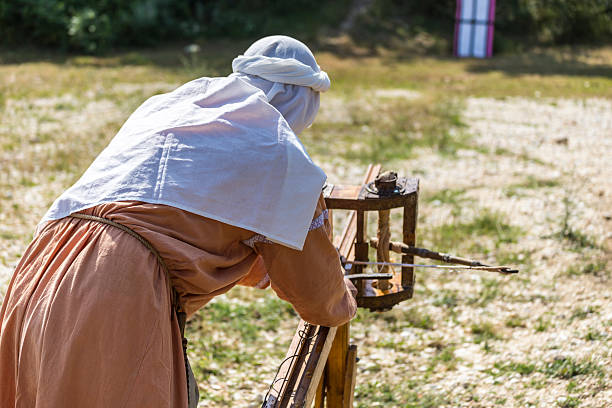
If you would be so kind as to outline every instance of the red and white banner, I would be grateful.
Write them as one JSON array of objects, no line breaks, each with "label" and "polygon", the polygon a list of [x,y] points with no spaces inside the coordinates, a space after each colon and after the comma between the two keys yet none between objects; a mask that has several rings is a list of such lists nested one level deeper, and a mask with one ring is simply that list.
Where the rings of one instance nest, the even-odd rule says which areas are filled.
[{"label": "red and white banner", "polygon": [[454,47],[454,54],[459,57],[473,57],[484,58],[492,56],[495,9],[495,4],[496,0],[457,0]]}]

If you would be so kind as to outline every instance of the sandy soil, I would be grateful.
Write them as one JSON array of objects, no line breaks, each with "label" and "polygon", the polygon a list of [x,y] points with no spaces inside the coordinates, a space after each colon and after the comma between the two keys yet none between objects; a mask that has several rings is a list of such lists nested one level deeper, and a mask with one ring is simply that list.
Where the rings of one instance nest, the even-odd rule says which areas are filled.
[{"label": "sandy soil", "polygon": [[[467,299],[480,299],[493,278],[483,273],[432,277],[430,272],[419,273],[418,284],[422,289],[413,300],[397,307],[393,313],[418,313],[430,315],[435,322],[433,330],[406,329],[390,335],[379,322],[380,331],[360,324],[354,324],[355,343],[360,346],[359,382],[400,384],[410,378],[426,384],[419,391],[446,396],[447,406],[485,407],[496,406],[563,406],[612,407],[612,389],[608,384],[612,369],[610,342],[612,338],[612,285],[609,277],[610,264],[596,274],[567,274],[571,267],[580,268],[594,260],[605,264],[612,257],[612,101],[600,99],[575,100],[507,99],[472,98],[467,100],[463,118],[480,149],[461,150],[454,161],[424,149],[403,165],[405,174],[419,173],[422,195],[447,190],[461,190],[469,201],[453,219],[453,207],[442,203],[421,203],[420,208],[421,227],[441,225],[453,220],[468,219],[484,209],[505,214],[510,223],[526,231],[516,244],[509,245],[505,250],[527,254],[529,260],[519,277],[499,278],[495,298],[485,304],[471,304]],[[597,365],[603,373],[600,378],[594,373],[563,379],[546,372],[546,366],[568,359]],[[593,238],[595,246],[575,249],[565,240],[553,237],[561,230],[566,213],[571,228]],[[489,321],[498,338],[476,345],[473,324]],[[453,364],[441,365],[424,376],[440,347],[452,347]],[[451,312],[435,303],[442,293],[456,293],[459,300]],[[535,365],[532,373],[523,375],[515,370],[499,371],[510,362]],[[516,187],[511,195],[507,191],[529,178],[550,181],[550,186]],[[394,348],[380,348],[380,341],[391,341]],[[512,318],[520,323],[509,324]]]},{"label": "sandy soil", "polygon": [[[419,273],[416,298],[399,306],[383,317],[352,325],[354,342],[359,345],[358,390],[366,384],[388,384],[392,390],[402,390],[411,380],[418,384],[419,394],[439,396],[442,406],[479,407],[570,406],[574,399],[583,407],[612,407],[612,387],[608,386],[612,373],[612,285],[609,275],[612,241],[612,101],[601,99],[498,99],[474,98],[466,100],[463,118],[477,148],[460,150],[452,160],[425,149],[414,152],[414,157],[399,164],[401,174],[419,174],[423,196],[446,190],[460,190],[467,201],[456,215],[454,206],[443,202],[420,203],[421,228],[431,228],[456,220],[468,220],[485,208],[505,215],[509,223],[525,230],[520,240],[503,248],[518,255],[522,272],[519,277],[496,278],[483,273],[461,274]],[[24,215],[16,219],[12,211],[2,210],[0,232],[27,236],[62,181],[61,172],[55,181],[35,180],[37,187],[17,186],[4,193],[5,207],[18,202]],[[0,238],[0,293],[4,293],[9,278],[25,242],[10,235]],[[121,114],[103,100],[50,122],[51,131],[59,122],[93,116],[103,126],[109,116],[115,121]],[[570,378],[560,378],[545,368],[557,361],[569,361],[596,368]],[[364,169],[331,161],[324,170],[334,175],[331,181],[357,181]],[[571,228],[593,239],[593,245],[576,249],[568,241],[554,237],[562,228],[564,218]],[[343,101],[323,99],[321,120],[342,122]],[[434,322],[431,328],[412,327],[400,324],[410,314],[429,315]],[[371,97],[387,104],[395,98],[419,98],[414,92],[385,90]],[[495,336],[484,342],[476,341],[475,323],[490,323]],[[508,363],[533,364],[535,368],[526,374],[508,367]],[[30,154],[41,147],[38,143],[25,143],[19,154]],[[589,263],[604,264],[609,266],[592,273],[583,270]],[[247,390],[242,395],[254,400],[265,387]],[[395,402],[375,403],[371,406],[404,406],[401,395]],[[523,185],[528,178],[551,182],[533,187]],[[438,302],[445,293],[457,297],[452,305]],[[448,362],[439,359],[442,350],[449,350],[452,357]],[[22,107],[7,105],[18,119]],[[37,125],[16,121],[15,126],[31,126],[33,135]],[[87,110],[105,111],[106,115],[87,115]],[[496,290],[486,302],[482,300],[488,290]],[[396,318],[399,322],[393,331],[387,326]],[[39,102],[39,109],[45,110],[45,101]],[[205,386],[224,388],[211,382]],[[52,100],[48,104],[71,102]],[[3,162],[8,163],[11,157],[4,155]]]}]

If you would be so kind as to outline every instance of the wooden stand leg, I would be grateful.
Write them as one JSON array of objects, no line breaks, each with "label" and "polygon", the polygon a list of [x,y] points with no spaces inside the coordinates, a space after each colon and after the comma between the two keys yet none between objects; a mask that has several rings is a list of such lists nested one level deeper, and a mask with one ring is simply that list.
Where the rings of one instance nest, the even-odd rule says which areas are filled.
[{"label": "wooden stand leg", "polygon": [[[322,384],[317,391],[315,402],[315,408],[352,408],[354,390],[356,379],[356,359],[357,347],[352,345],[349,348],[350,332],[350,322],[338,328],[327,360]],[[351,213],[348,223],[340,239],[335,243],[341,254],[347,259],[368,260],[368,244],[366,238],[367,220],[364,211],[356,211]],[[363,180],[364,184],[374,181],[381,169],[381,165],[370,165]]]},{"label": "wooden stand leg", "polygon": [[327,407],[330,408],[352,408],[355,384],[356,380],[356,366],[357,346],[353,345],[349,345],[349,325],[347,324],[338,328],[327,362],[324,379],[324,385],[318,393],[317,400],[321,399],[321,402],[316,402],[314,407],[319,408]]},{"label": "wooden stand leg", "polygon": [[346,364],[346,358],[348,350],[349,332],[349,323],[339,327],[338,328],[330,353],[328,357],[325,376],[326,380],[326,405],[330,408],[339,408],[343,407],[344,399],[344,391]]},{"label": "wooden stand leg", "polygon": [[[416,246],[416,225],[418,214],[418,194],[412,202],[404,207],[403,224],[403,243],[409,246]],[[404,290],[410,290],[410,297],[412,297],[415,283],[415,275],[413,267],[402,267],[402,286]],[[402,257],[402,263],[409,264],[414,263],[414,255],[404,254]]]},{"label": "wooden stand leg", "polygon": [[357,347],[356,345],[350,345],[348,349],[345,376],[344,397],[343,408],[352,408],[353,406],[354,391],[356,379],[356,369]]},{"label": "wooden stand leg", "polygon": [[326,376],[325,371],[324,373],[320,380],[318,385],[314,402],[314,408],[324,408],[325,404],[325,382]]}]

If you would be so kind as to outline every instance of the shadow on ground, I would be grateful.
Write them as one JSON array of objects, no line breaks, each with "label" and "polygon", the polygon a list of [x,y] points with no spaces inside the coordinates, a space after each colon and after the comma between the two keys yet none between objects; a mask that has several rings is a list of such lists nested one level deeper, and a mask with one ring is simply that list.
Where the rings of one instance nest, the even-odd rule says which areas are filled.
[{"label": "shadow on ground", "polygon": [[205,65],[210,71],[223,75],[231,73],[231,60],[245,50],[252,41],[248,40],[240,41],[219,40],[199,43],[200,51],[194,54],[188,54],[185,49],[190,43],[170,43],[162,44],[158,47],[110,50],[100,55],[90,55],[59,51],[55,49],[24,47],[17,50],[8,48],[0,48],[0,65],[12,65],[38,62],[74,66],[101,68],[127,66],[131,65],[152,66],[173,71],[196,68],[200,65]]},{"label": "shadow on ground", "polygon": [[499,71],[511,76],[524,75],[539,75],[543,76],[554,75],[577,76],[606,77],[612,77],[612,60],[603,58],[598,61],[587,61],[585,49],[566,49],[554,50],[537,50],[509,55],[501,55],[485,60],[475,60],[466,67],[469,72],[478,73],[485,73],[493,71]]}]

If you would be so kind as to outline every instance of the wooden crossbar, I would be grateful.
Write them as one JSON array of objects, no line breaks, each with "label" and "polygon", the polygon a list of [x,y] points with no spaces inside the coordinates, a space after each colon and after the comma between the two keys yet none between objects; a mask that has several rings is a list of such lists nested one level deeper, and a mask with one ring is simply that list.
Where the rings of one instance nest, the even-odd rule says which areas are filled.
[{"label": "wooden crossbar", "polygon": [[[314,401],[316,408],[323,408],[327,402],[327,407],[352,407],[355,378],[357,346],[349,346],[349,323],[336,328],[316,326],[300,320],[288,351],[263,402],[262,408],[311,407]],[[352,212],[341,236],[335,242],[340,254],[350,261],[354,259],[354,244],[357,233],[357,219],[356,212]],[[381,165],[369,165],[362,184],[372,182],[380,172]],[[355,199],[359,192],[355,191]]]}]

